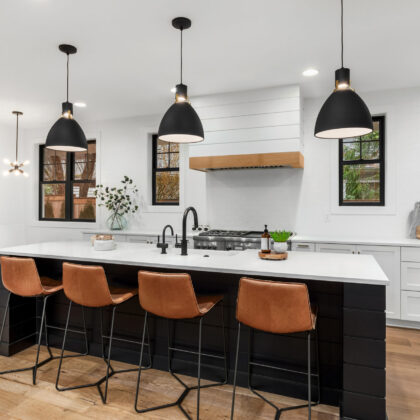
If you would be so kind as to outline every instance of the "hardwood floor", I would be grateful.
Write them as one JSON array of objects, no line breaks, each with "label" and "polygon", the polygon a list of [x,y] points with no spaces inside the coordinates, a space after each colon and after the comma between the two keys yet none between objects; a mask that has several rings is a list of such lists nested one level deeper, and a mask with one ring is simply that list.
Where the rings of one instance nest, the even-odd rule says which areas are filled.
[{"label": "hardwood floor", "polygon": [[[63,392],[56,391],[55,383],[58,361],[54,361],[40,368],[36,387],[31,385],[31,372],[22,372],[0,376],[0,419],[40,419],[44,420],[63,419],[172,419],[185,419],[178,408],[170,408],[145,414],[136,414],[133,408],[136,374],[132,372],[115,375],[110,381],[108,403],[103,405],[95,387]],[[420,418],[420,331],[394,328],[387,328],[387,407],[389,420],[414,420]],[[140,402],[145,406],[164,403],[175,400],[183,389],[168,373],[154,370],[145,371],[142,379],[143,391]],[[90,357],[66,359],[63,366],[62,386],[68,386],[94,380],[103,375],[105,364],[100,358]],[[202,420],[229,419],[232,387],[228,385],[202,390],[200,416]],[[272,408],[250,393],[247,389],[238,388],[235,419],[272,419],[274,412]],[[35,354],[35,346],[10,358],[0,357],[0,369],[23,367],[33,362]],[[338,408],[322,405],[313,409],[313,420],[338,420]],[[280,418],[302,420],[307,418],[307,409],[301,409],[284,413]],[[195,392],[191,392],[182,405],[193,417],[195,413],[196,396]],[[273,401],[284,406],[295,404],[296,400],[275,395],[270,395]],[[133,366],[113,361],[113,367],[119,369]],[[190,385],[194,382],[193,378],[183,377]],[[42,349],[42,356],[46,357],[46,350]]]}]

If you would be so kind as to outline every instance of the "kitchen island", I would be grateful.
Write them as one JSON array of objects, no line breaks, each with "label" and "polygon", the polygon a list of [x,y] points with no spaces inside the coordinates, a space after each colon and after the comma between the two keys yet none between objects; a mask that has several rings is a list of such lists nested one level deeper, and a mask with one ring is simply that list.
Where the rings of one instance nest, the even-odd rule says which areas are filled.
[{"label": "kitchen island", "polygon": [[[318,305],[318,323],[320,346],[321,403],[339,406],[342,418],[368,420],[386,419],[385,394],[385,298],[388,279],[374,258],[368,255],[327,254],[290,252],[287,261],[264,261],[259,259],[256,250],[242,251],[230,251],[188,250],[189,256],[180,256],[180,249],[169,249],[167,255],[162,255],[155,246],[143,244],[121,243],[112,251],[96,251],[88,242],[70,242],[39,243],[0,249],[0,255],[33,257],[36,261],[40,275],[60,277],[62,261],[72,261],[87,264],[99,264],[104,267],[109,281],[130,285],[137,285],[137,270],[143,269],[167,272],[187,272],[191,274],[195,290],[199,293],[224,294],[227,317],[230,369],[230,382],[232,376],[236,331],[235,307],[239,278],[244,275],[264,279],[305,282],[308,286],[311,301]],[[306,349],[304,336],[299,334],[280,336],[255,332],[253,345],[256,358],[265,362],[301,370],[306,369]],[[36,306],[33,300],[13,296],[4,339],[0,350],[3,355],[10,355],[34,343],[34,337],[26,338],[37,329]],[[255,370],[254,385],[268,391],[306,399],[306,377],[259,368]],[[116,331],[129,339],[139,339],[142,326],[143,313],[136,299],[132,299],[117,312]],[[166,322],[156,317],[151,324],[151,333],[154,369],[167,369],[167,349]],[[206,350],[216,352],[222,349],[219,314],[213,314],[206,319],[203,330],[203,345]],[[177,345],[192,347],[196,344],[197,325],[194,321],[178,321],[175,339]],[[53,297],[47,315],[49,324],[62,326],[65,321],[67,301],[63,293]],[[100,356],[99,311],[91,310],[87,320],[92,354]],[[112,358],[138,364],[139,347],[129,343],[115,343]],[[174,358],[174,368],[185,373],[195,374],[194,359],[183,353]],[[238,383],[244,387],[247,383],[246,363],[247,353],[247,340],[242,340],[238,372]],[[215,380],[223,376],[223,368],[217,364],[211,365],[207,361],[202,376]],[[79,351],[83,348],[82,338],[75,334],[69,341],[69,349]],[[51,330],[50,339],[52,345],[61,346],[62,335]],[[81,327],[81,314],[78,320],[74,315],[72,328]],[[5,292],[3,288],[0,293],[0,305],[4,308]]]}]

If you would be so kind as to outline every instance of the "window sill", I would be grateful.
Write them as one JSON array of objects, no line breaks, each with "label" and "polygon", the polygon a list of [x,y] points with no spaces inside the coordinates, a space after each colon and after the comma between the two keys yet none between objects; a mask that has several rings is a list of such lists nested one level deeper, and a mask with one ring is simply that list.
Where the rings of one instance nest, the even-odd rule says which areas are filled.
[{"label": "window sill", "polygon": [[30,225],[30,227],[34,227],[39,228],[39,227],[48,228],[58,228],[63,229],[61,228],[74,229],[98,229],[99,225],[98,221],[94,222],[78,222],[74,221],[70,222],[58,221],[36,220],[38,221],[33,221]]}]

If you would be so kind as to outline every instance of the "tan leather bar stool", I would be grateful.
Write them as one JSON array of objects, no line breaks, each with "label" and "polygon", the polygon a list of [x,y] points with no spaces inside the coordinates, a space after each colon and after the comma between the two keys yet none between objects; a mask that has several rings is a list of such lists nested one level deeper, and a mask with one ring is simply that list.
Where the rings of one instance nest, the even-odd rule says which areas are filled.
[{"label": "tan leather bar stool", "polygon": [[[104,269],[100,266],[89,266],[67,263],[63,263],[63,282],[64,292],[70,302],[67,317],[65,330],[56,382],[56,390],[63,391],[91,387],[96,386],[104,404],[106,403],[108,388],[108,379],[117,373],[136,371],[137,369],[114,370],[111,364],[111,357],[112,343],[114,340],[141,344],[137,341],[124,339],[113,336],[114,330],[115,311],[119,305],[127,301],[137,295],[137,288],[117,287],[109,286]],[[101,309],[101,327],[102,357],[107,365],[106,375],[97,381],[92,383],[68,387],[64,388],[59,386],[59,382],[66,339],[72,306],[73,302],[83,307],[96,308]],[[112,314],[109,337],[103,333],[102,317],[102,309],[107,307],[112,307]],[[108,353],[105,358],[105,349],[104,338],[108,339]],[[149,340],[146,345],[149,347],[149,364],[148,369],[151,365]],[[103,393],[100,385],[105,382],[105,390]]]},{"label": "tan leather bar stool", "polygon": [[[48,336],[47,329],[51,327],[59,329],[58,327],[48,326],[46,318],[46,305],[49,297],[63,289],[61,281],[55,280],[45,276],[40,277],[35,262],[32,258],[26,258],[8,257],[2,256],[0,259],[3,285],[8,291],[7,301],[2,323],[0,334],[0,342],[2,338],[9,306],[11,293],[22,297],[41,298],[43,302],[41,319],[39,331],[33,333],[10,344],[26,339],[34,335],[38,334],[36,359],[34,365],[29,367],[3,371],[0,374],[4,374],[21,371],[32,370],[33,374],[33,384],[36,384],[37,369],[51,360],[59,358],[53,356],[48,343]],[[48,358],[39,363],[39,357],[42,335],[44,330],[47,349],[49,354]]]},{"label": "tan leather bar stool", "polygon": [[[308,407],[308,418],[311,419],[311,407],[319,404],[320,394],[319,369],[319,352],[316,326],[317,316],[315,306],[311,306],[308,291],[306,284],[259,280],[248,278],[241,278],[240,281],[237,301],[236,316],[238,323],[238,329],[231,414],[233,420],[234,412],[237,370],[239,351],[241,324],[247,325],[250,329],[250,337],[248,353],[248,388],[255,394],[276,409],[275,419],[279,418],[282,412],[300,408]],[[307,373],[252,361],[251,340],[253,329],[275,334],[281,334],[306,333],[307,339]],[[258,366],[307,375],[308,399],[308,404],[299,405],[285,408],[279,408],[254,389],[251,384],[252,366]],[[315,335],[317,368],[316,373],[311,372],[311,334]],[[311,376],[317,376],[317,402],[313,403],[311,396]]]},{"label": "tan leather bar stool", "polygon": [[[196,296],[190,275],[178,273],[163,273],[140,271],[138,275],[140,305],[146,312],[144,323],[136,392],[134,408],[138,413],[142,413],[174,406],[178,406],[187,418],[191,418],[181,405],[190,390],[197,389],[197,419],[199,419],[200,395],[200,389],[227,384],[227,374],[226,339],[225,335],[223,301],[223,295],[206,295]],[[138,409],[138,399],[142,367],[145,333],[149,313],[168,320],[168,372],[185,388],[178,400],[172,403],[142,409]],[[221,307],[224,356],[215,355],[202,352],[202,320],[217,304]],[[199,318],[198,351],[194,351],[173,347],[170,326],[170,321]],[[198,386],[188,387],[173,371],[171,365],[172,355],[176,351],[198,355]],[[201,386],[201,356],[220,359],[224,360],[224,370],[225,376],[224,381]]]}]

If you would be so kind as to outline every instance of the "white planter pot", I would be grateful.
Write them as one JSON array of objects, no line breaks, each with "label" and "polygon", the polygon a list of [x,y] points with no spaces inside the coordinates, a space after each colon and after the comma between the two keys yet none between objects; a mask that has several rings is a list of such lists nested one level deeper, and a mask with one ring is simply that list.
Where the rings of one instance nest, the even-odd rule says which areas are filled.
[{"label": "white planter pot", "polygon": [[283,253],[287,251],[288,247],[288,246],[287,242],[274,242],[273,245],[273,251],[276,253]]}]

